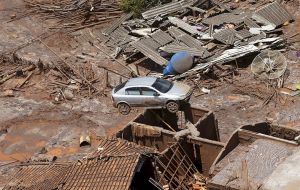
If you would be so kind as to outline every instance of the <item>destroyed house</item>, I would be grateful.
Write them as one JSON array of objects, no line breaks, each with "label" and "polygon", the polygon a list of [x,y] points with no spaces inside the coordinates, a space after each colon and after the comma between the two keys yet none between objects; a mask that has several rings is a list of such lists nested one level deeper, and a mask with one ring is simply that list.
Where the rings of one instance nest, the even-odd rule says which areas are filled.
[{"label": "destroyed house", "polygon": [[[169,113],[162,110],[147,110],[138,116],[120,131],[115,135],[119,138],[122,138],[140,145],[150,147],[155,147],[160,153],[155,158],[155,167],[158,174],[158,178],[157,182],[163,186],[167,186],[175,189],[180,186],[181,189],[189,189],[191,184],[195,186],[195,180],[203,181],[203,175],[208,176],[210,167],[214,162],[220,152],[221,152],[225,145],[219,141],[219,135],[217,123],[214,114],[210,111],[194,107],[187,107],[182,114],[179,113],[178,115]],[[193,125],[200,134],[196,136],[192,133],[185,133],[188,127],[184,125]],[[200,176],[201,180],[196,176]]]},{"label": "destroyed house", "polygon": [[91,154],[85,159],[75,163],[30,163],[22,164],[19,170],[11,179],[4,188],[6,190],[23,189],[34,190],[73,189],[93,189],[106,190],[147,189],[154,189],[154,187],[150,184],[149,179],[154,178],[154,170],[151,164],[150,155],[157,152],[153,149],[140,146],[130,142],[118,139],[102,139],[100,143],[98,150]]},{"label": "destroyed house", "polygon": [[[208,181],[208,188],[213,190],[222,189],[226,189],[235,190],[248,188],[251,189],[258,189],[265,184],[268,180],[273,180],[271,176],[279,166],[299,148],[298,138],[300,133],[297,129],[284,126],[270,124],[265,122],[251,125],[242,126],[234,132],[224,148],[217,157],[210,170],[211,180]],[[285,177],[282,178],[286,180]]]}]

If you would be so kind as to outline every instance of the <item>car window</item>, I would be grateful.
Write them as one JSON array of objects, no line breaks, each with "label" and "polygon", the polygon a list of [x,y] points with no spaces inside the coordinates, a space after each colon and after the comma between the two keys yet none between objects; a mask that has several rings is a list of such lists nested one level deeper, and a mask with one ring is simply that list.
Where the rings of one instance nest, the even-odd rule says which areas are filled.
[{"label": "car window", "polygon": [[124,87],[127,82],[123,82],[125,83],[122,83],[116,86],[114,92],[116,93],[117,92]]},{"label": "car window", "polygon": [[163,93],[165,93],[169,91],[173,85],[174,84],[166,80],[158,78],[152,85],[152,87],[153,87],[159,91]]},{"label": "car window", "polygon": [[140,95],[140,89],[136,87],[130,87],[132,88],[127,88],[126,91],[126,95]]},{"label": "car window", "polygon": [[154,95],[156,92],[152,89],[146,87],[142,87],[141,90],[141,95],[150,96],[154,96]]}]

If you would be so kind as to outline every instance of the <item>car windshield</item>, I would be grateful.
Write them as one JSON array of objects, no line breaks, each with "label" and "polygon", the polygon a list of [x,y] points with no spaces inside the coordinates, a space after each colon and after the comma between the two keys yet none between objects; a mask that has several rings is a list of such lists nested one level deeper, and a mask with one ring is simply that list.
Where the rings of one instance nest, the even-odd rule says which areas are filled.
[{"label": "car windshield", "polygon": [[124,87],[127,82],[123,82],[125,83],[122,83],[116,86],[114,92],[115,94],[117,92]]},{"label": "car windshield", "polygon": [[169,91],[173,85],[174,84],[166,80],[158,78],[153,84],[152,87],[153,87],[159,91],[163,93],[165,93]]}]

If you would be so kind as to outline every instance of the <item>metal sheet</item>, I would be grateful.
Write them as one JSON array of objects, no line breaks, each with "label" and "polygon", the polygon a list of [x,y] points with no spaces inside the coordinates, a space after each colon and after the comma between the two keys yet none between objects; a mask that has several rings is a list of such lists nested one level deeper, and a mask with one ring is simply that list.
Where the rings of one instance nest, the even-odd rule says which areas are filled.
[{"label": "metal sheet", "polygon": [[267,25],[270,24],[276,27],[286,22],[294,19],[292,15],[280,4],[276,1],[272,3],[265,6],[258,10],[253,14],[252,18]]},{"label": "metal sheet", "polygon": [[188,53],[193,56],[201,57],[205,56],[205,51],[200,50],[195,48],[188,47],[176,45],[168,45],[161,48],[161,49],[166,52],[171,53],[177,53],[183,51],[184,51]]},{"label": "metal sheet", "polygon": [[161,30],[159,30],[155,31],[152,35],[151,33],[151,38],[152,38],[162,46],[167,44],[173,41],[174,40],[170,35],[165,32]]},{"label": "metal sheet", "polygon": [[244,21],[245,24],[250,28],[260,28],[260,26],[250,18],[247,17]]},{"label": "metal sheet", "polygon": [[192,47],[199,49],[203,49],[202,44],[203,44],[202,42],[187,34],[181,30],[175,27],[170,27],[168,30],[170,34],[179,41],[180,41],[186,44],[187,46]]},{"label": "metal sheet", "polygon": [[245,20],[246,16],[245,14],[237,15],[238,14],[228,13],[224,13],[211,17],[207,18],[202,21],[202,23],[209,25],[220,25],[226,23],[232,23],[237,24],[241,23]]},{"label": "metal sheet", "polygon": [[262,33],[263,34],[256,35],[251,37],[244,41],[240,41],[235,44],[235,45],[242,46],[248,45],[250,43],[261,39],[266,37],[266,34]]},{"label": "metal sheet", "polygon": [[193,35],[203,35],[203,33],[197,30],[196,27],[192,26],[189,24],[178,18],[174,17],[168,17],[169,21],[176,26],[177,26],[183,30]]},{"label": "metal sheet", "polygon": [[144,38],[140,40],[140,42],[146,45],[153,50],[156,50],[154,51],[158,50],[159,46],[160,47],[162,46],[157,42],[155,41],[151,38]]},{"label": "metal sheet", "polygon": [[167,60],[162,57],[161,57],[159,53],[152,48],[154,47],[148,46],[150,45],[144,42],[146,41],[142,39],[132,43],[130,44],[134,47],[139,51],[145,55],[145,56],[150,58],[152,60],[158,64],[163,66],[167,64],[168,62]]},{"label": "metal sheet", "polygon": [[177,40],[178,36],[186,34],[185,32],[176,27],[172,26],[168,28],[168,32],[175,38],[176,38]]},{"label": "metal sheet", "polygon": [[228,6],[221,2],[219,1],[221,0],[211,0],[213,3],[217,5],[221,8],[228,11],[229,12],[233,11],[228,7]]},{"label": "metal sheet", "polygon": [[129,13],[124,15],[115,22],[108,28],[102,32],[103,34],[108,35],[109,35],[115,30],[125,21],[129,19],[133,16],[133,13]]},{"label": "metal sheet", "polygon": [[249,30],[245,29],[239,31],[238,32],[237,30],[236,35],[239,39],[243,39],[248,38],[254,35],[252,33],[251,34]]},{"label": "metal sheet", "polygon": [[238,40],[236,36],[236,32],[237,33],[234,29],[224,29],[218,32],[213,35],[213,38],[225,44],[233,45],[234,43],[234,42]]},{"label": "metal sheet", "polygon": [[106,45],[112,47],[113,49],[118,46],[121,46],[127,44],[132,41],[131,38],[132,37],[128,35],[128,32],[124,27],[120,26],[110,34],[106,43]]}]

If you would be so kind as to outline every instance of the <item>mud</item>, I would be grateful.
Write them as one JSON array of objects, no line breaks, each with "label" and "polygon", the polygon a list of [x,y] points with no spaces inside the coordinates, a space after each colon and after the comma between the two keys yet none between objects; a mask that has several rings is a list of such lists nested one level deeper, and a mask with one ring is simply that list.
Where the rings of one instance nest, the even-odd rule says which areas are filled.
[{"label": "mud", "polygon": [[1,115],[1,123],[0,121],[1,130],[4,131],[0,137],[0,143],[1,147],[0,154],[1,161],[11,161],[15,160],[24,161],[29,160],[34,155],[39,153],[42,148],[46,149],[46,154],[57,156],[59,160],[67,160],[72,157],[71,161],[77,158],[84,152],[90,151],[90,149],[83,148],[79,148],[79,139],[81,135],[86,134],[91,136],[92,140],[92,148],[97,146],[97,137],[111,135],[112,127],[120,125],[119,123],[128,122],[128,117],[118,115],[115,110],[96,100],[86,100],[72,104],[65,104],[58,106],[46,101],[40,102],[36,102],[32,100],[23,100],[20,98],[1,99],[1,110],[4,110]]},{"label": "mud", "polygon": [[[75,37],[61,32],[42,40],[67,61],[75,65],[91,63],[96,76],[100,81],[97,87],[104,90],[107,96],[90,97],[77,94],[73,100],[55,104],[50,94],[51,90],[48,83],[50,77],[46,73],[35,73],[25,88],[14,92],[14,97],[0,97],[0,187],[4,180],[1,175],[9,173],[8,169],[1,167],[2,163],[6,164],[15,161],[25,161],[38,154],[43,154],[57,156],[59,161],[72,161],[86,155],[92,148],[97,146],[97,136],[110,136],[120,130],[142,110],[133,110],[129,116],[120,115],[112,105],[109,96],[111,89],[104,86],[104,71],[99,66],[106,67],[128,76],[128,72],[118,64],[114,62],[90,44],[86,38],[91,38],[87,34],[97,35],[102,28],[95,27],[88,30],[80,31],[76,33]],[[211,89],[210,94],[192,97],[191,104],[214,111],[215,115],[218,120],[221,141],[226,142],[234,130],[241,126],[268,120],[278,124],[282,124],[295,129],[300,130],[299,108],[300,104],[299,97],[291,97],[281,94],[276,101],[272,100],[269,104],[263,105],[270,92],[266,85],[254,78],[248,65],[253,61],[249,59],[239,63],[238,68],[239,75],[235,76],[233,82],[217,81],[218,87]],[[22,0],[1,0],[0,5],[0,54],[12,50],[45,32],[49,24],[33,16],[21,18],[11,22],[7,22],[13,14],[21,15],[23,6]],[[23,49],[16,51],[13,55],[5,56],[5,63],[1,63],[0,68],[4,70],[11,69],[31,63],[36,63],[40,58],[45,65],[51,67],[51,61],[58,59],[49,50],[39,43],[35,42]],[[288,76],[285,81],[285,88],[300,83],[300,59],[296,57],[295,52],[300,50],[300,43],[296,42],[289,46],[286,56],[288,60]],[[299,5],[295,6],[294,1],[287,3],[289,10],[295,15],[296,21],[284,27],[285,34],[289,36],[300,30],[300,13]],[[90,135],[92,140],[92,147],[79,147],[79,139],[81,135],[86,133]],[[0,86],[0,92],[10,89],[20,82],[21,78],[13,78]],[[259,95],[263,98],[254,95],[248,91],[241,93],[236,91],[237,86],[251,86],[251,89],[260,89]],[[87,52],[96,56],[88,57],[84,60],[75,58],[83,52]],[[111,87],[118,83],[119,76],[110,75]],[[300,40],[300,34],[292,40]],[[146,74],[149,70],[141,68]]]}]

